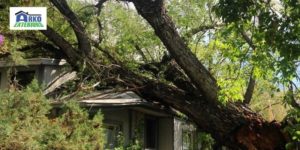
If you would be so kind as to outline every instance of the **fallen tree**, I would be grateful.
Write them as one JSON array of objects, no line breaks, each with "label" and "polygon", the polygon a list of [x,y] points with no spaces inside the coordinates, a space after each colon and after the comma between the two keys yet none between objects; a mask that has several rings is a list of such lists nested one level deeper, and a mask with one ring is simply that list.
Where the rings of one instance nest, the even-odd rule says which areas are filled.
[{"label": "fallen tree", "polygon": [[[73,29],[77,38],[78,43],[78,47],[74,47],[58,33],[50,27],[45,31],[41,31],[44,35],[58,47],[60,48],[68,61],[75,70],[83,70],[82,64],[87,64],[85,70],[93,73],[93,77],[106,82],[120,85],[131,89],[144,98],[150,101],[157,101],[167,106],[173,107],[186,115],[191,120],[196,123],[200,130],[211,134],[213,138],[217,141],[216,147],[224,145],[232,149],[284,149],[286,140],[281,130],[282,128],[280,124],[276,122],[267,122],[259,115],[250,110],[245,104],[229,102],[223,105],[218,99],[218,93],[220,89],[217,84],[216,80],[192,52],[183,39],[178,33],[174,24],[168,15],[163,0],[130,0],[134,5],[140,15],[151,25],[155,32],[171,55],[174,60],[159,64],[168,66],[166,70],[159,70],[164,72],[167,80],[174,84],[169,84],[152,79],[146,77],[138,74],[123,66],[121,62],[116,58],[112,59],[113,66],[108,67],[99,60],[95,60],[92,56],[91,46],[95,41],[89,39],[83,26],[75,14],[69,7],[65,0],[50,0],[60,12],[60,13],[65,16]],[[104,49],[99,47],[100,50],[109,57],[113,57]],[[99,5],[96,5],[100,11],[104,2],[99,0]]]}]

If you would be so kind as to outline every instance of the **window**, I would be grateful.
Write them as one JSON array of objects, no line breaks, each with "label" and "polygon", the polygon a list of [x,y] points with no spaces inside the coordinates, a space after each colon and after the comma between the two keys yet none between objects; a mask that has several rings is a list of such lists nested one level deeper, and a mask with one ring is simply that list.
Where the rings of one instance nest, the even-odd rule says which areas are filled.
[{"label": "window", "polygon": [[121,126],[120,124],[112,123],[104,123],[104,131],[106,140],[105,149],[108,150],[112,150],[117,146],[118,138],[117,140],[118,134],[122,133],[121,132]]},{"label": "window", "polygon": [[157,119],[155,118],[146,118],[145,121],[145,149],[148,150],[155,150],[157,147],[158,128],[158,126]]},{"label": "window", "polygon": [[182,133],[182,150],[193,150],[193,132],[188,130],[183,130]]},{"label": "window", "polygon": [[19,71],[11,75],[11,84],[18,88],[23,88],[27,86],[27,85],[31,83],[35,76],[35,71]]}]

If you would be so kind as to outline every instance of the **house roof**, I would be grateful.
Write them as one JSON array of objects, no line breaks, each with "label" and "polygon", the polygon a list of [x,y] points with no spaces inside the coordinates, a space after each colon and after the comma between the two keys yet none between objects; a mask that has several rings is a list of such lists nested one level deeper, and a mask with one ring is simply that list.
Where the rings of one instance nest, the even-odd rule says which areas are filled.
[{"label": "house roof", "polygon": [[17,15],[23,13],[28,15],[28,12],[20,11],[14,14]]},{"label": "house roof", "polygon": [[131,105],[138,105],[147,103],[148,102],[144,100],[133,92],[131,91],[123,92],[114,92],[111,90],[107,90],[105,91],[101,91],[95,92],[91,94],[84,96],[80,102],[81,103],[87,105],[98,105],[105,106],[103,105],[113,106],[120,105],[118,106]]},{"label": "house roof", "polygon": [[[110,90],[97,91],[90,94],[88,94],[82,97],[79,101],[81,105],[88,106],[132,106],[149,105],[149,102],[143,99],[133,92],[132,91],[120,92],[117,91],[113,89],[108,89]],[[62,102],[56,101],[54,101],[53,104],[59,104]]]},{"label": "house roof", "polygon": [[0,67],[4,67],[19,66],[37,65],[65,65],[67,64],[66,60],[62,59],[58,59],[44,58],[32,58],[30,59],[26,59],[27,63],[28,64],[15,64],[14,62],[10,61],[0,61]]},{"label": "house roof", "polygon": [[[162,116],[173,115],[174,111],[171,110],[162,105],[158,102],[154,101],[148,101],[142,98],[132,91],[127,91],[123,89],[119,90],[113,88],[111,89],[90,91],[80,98],[79,102],[81,106],[88,107],[97,107],[95,108],[111,107],[115,108],[120,107],[129,107],[133,109],[138,110],[149,113]],[[73,82],[76,76],[76,72],[70,72],[56,78],[44,92],[46,95],[55,99],[55,95],[64,91],[69,86],[62,86],[69,82]],[[30,59],[26,59],[27,63],[26,65],[22,64],[15,64],[11,62],[5,61],[0,61],[0,68],[12,66],[27,66],[50,65],[67,65],[66,60],[57,59],[43,58],[32,58]],[[64,102],[57,100],[53,100],[51,104],[55,106],[59,106]]]},{"label": "house roof", "polygon": [[[173,115],[176,113],[174,111],[167,109],[159,103],[157,102],[149,102],[146,100],[140,97],[135,93],[131,91],[122,92],[118,92],[114,90],[106,90],[102,91],[98,91],[91,94],[89,94],[83,97],[82,98],[79,102],[81,106],[87,107],[102,108],[125,108],[125,107],[129,108],[150,114],[158,116],[168,116]],[[57,101],[52,103],[54,105],[61,105],[62,102]]]}]

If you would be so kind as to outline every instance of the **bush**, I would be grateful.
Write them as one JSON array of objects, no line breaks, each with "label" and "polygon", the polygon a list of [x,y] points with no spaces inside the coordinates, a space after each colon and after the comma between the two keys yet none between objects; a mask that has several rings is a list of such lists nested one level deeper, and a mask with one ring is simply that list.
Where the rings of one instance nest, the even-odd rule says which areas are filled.
[{"label": "bush", "polygon": [[45,98],[36,81],[35,81],[28,87],[21,91],[0,91],[0,145],[1,149],[19,150],[26,149],[70,149],[74,150],[79,149],[102,149],[104,144],[104,135],[102,127],[102,114],[96,114],[91,120],[89,118],[88,112],[80,108],[76,101],[66,103],[61,106],[63,113],[57,117],[49,119],[47,116],[51,110],[51,106],[48,100]]},{"label": "bush", "polygon": [[289,111],[287,117],[285,119],[286,125],[287,125],[284,130],[289,136],[290,138],[288,144],[286,145],[286,149],[288,150],[299,149],[300,144],[300,110],[298,108],[294,108],[290,110]]}]

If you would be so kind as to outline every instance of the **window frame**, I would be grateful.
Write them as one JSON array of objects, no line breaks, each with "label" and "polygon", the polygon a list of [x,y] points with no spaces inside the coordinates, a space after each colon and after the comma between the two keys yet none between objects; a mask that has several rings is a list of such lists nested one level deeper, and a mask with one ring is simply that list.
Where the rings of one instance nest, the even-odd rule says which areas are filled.
[{"label": "window frame", "polygon": [[[123,132],[123,126],[121,121],[111,120],[104,120],[103,122],[103,126],[104,130],[109,130],[107,129],[112,128],[113,130],[113,135],[112,139],[107,139],[109,138],[106,131],[104,131],[106,140],[106,143],[104,145],[104,149],[108,150],[112,150],[117,146],[118,139],[117,139],[119,134]],[[110,142],[114,145],[110,145],[109,140],[112,140],[112,142]]]}]

